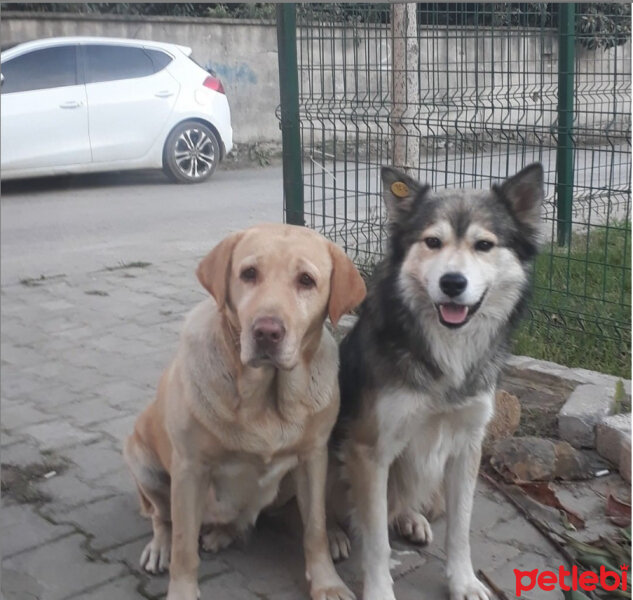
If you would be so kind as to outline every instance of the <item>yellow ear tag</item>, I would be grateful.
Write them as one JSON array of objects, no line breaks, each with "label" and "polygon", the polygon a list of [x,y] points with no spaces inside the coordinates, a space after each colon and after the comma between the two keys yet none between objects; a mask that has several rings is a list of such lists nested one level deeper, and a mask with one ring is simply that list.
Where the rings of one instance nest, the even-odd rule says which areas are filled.
[{"label": "yellow ear tag", "polygon": [[408,196],[410,192],[409,187],[405,183],[400,181],[395,181],[391,186],[391,191],[396,197],[400,198],[404,198]]}]

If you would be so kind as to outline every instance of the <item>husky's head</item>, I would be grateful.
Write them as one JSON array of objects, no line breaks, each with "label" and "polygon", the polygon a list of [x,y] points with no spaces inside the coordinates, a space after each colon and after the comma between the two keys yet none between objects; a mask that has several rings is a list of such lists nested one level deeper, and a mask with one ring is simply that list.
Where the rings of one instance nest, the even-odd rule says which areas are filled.
[{"label": "husky's head", "polygon": [[533,164],[488,191],[455,189],[434,191],[393,168],[382,168],[383,191],[391,230],[390,260],[399,266],[399,281],[405,300],[412,311],[433,319],[443,327],[452,329],[465,328],[470,321],[485,321],[489,325],[507,320],[527,288],[529,265],[537,251],[541,205],[543,198],[543,170],[541,164]]}]

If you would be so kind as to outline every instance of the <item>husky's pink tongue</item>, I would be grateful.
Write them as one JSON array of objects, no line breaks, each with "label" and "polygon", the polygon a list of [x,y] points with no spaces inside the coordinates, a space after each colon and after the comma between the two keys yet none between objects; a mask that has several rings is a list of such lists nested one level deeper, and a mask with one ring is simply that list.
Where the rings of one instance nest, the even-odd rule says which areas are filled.
[{"label": "husky's pink tongue", "polygon": [[468,314],[468,308],[469,307],[455,304],[440,304],[439,308],[443,320],[448,323],[455,324],[460,324],[464,322]]}]

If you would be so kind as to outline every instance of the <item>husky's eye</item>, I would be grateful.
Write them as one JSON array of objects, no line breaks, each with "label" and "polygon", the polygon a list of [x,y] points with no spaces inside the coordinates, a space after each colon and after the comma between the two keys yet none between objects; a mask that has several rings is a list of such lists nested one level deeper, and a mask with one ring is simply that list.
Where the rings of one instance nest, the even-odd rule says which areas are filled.
[{"label": "husky's eye", "polygon": [[477,251],[486,252],[490,251],[494,246],[494,243],[490,241],[486,240],[480,240],[475,243],[475,248]]},{"label": "husky's eye", "polygon": [[240,277],[243,281],[248,282],[252,282],[256,281],[257,277],[257,270],[253,267],[249,267],[240,272]]},{"label": "husky's eye", "polygon": [[309,274],[305,273],[304,273],[302,274],[301,274],[298,281],[299,281],[299,285],[304,288],[308,289],[312,288],[316,286],[316,282],[315,281]]},{"label": "husky's eye", "polygon": [[429,249],[437,249],[441,248],[442,244],[441,240],[435,237],[429,237],[424,239],[424,241]]}]

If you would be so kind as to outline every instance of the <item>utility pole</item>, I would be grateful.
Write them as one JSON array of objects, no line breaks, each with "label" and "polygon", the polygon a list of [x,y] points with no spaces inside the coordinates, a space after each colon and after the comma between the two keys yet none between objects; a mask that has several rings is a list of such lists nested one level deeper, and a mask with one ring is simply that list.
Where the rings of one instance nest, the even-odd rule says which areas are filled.
[{"label": "utility pole", "polygon": [[420,147],[419,130],[415,125],[415,118],[419,111],[419,42],[416,3],[398,3],[392,5],[391,21],[392,35],[392,104],[391,121],[394,135],[393,146],[393,164],[407,173],[418,170]]}]

